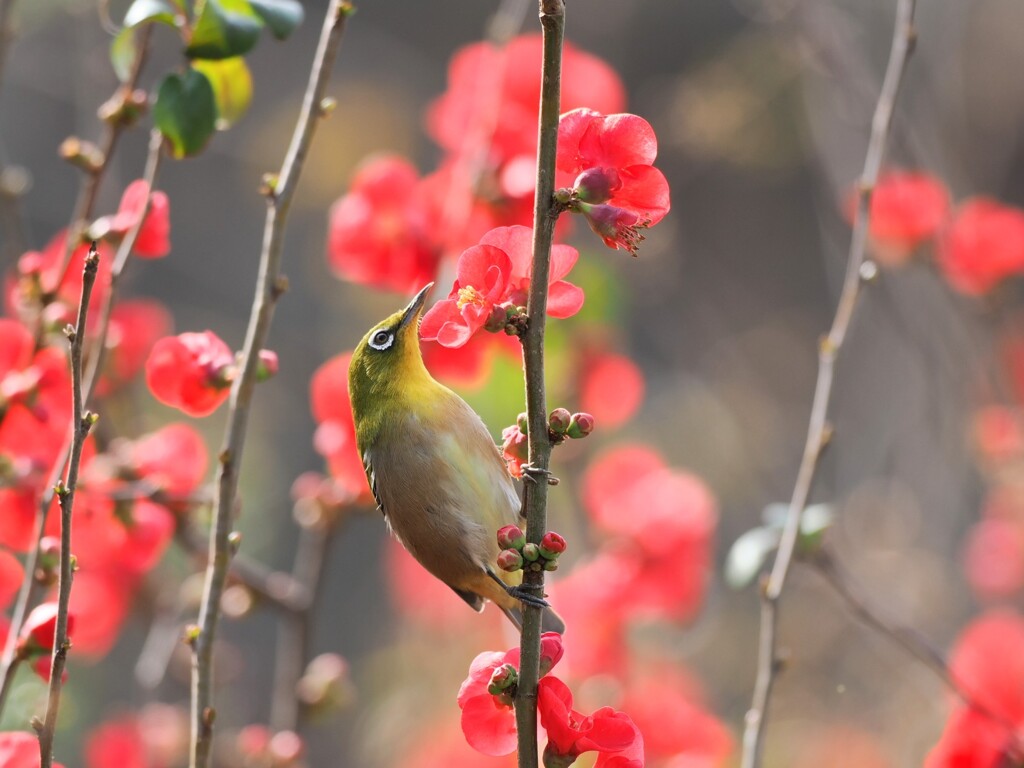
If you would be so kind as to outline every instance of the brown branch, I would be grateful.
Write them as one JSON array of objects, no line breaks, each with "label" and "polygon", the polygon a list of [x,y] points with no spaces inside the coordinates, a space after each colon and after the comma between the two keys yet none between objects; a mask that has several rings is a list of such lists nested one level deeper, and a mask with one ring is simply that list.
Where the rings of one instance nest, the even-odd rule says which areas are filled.
[{"label": "brown branch", "polygon": [[240,373],[232,385],[227,426],[220,456],[213,524],[210,533],[208,566],[197,634],[192,641],[192,707],[191,768],[207,768],[211,752],[215,711],[213,707],[213,648],[221,598],[228,572],[230,557],[229,539],[240,464],[255,384],[259,352],[267,339],[276,301],[287,285],[281,273],[282,246],[286,220],[299,177],[319,118],[330,72],[339,49],[347,18],[355,10],[347,0],[332,0],[328,8],[300,114],[282,169],[268,196],[268,208],[256,292],[240,364]]},{"label": "brown branch", "polygon": [[[85,261],[80,303],[75,327],[65,330],[70,342],[70,362],[72,378],[73,425],[74,435],[68,466],[66,481],[56,488],[61,512],[61,541],[58,589],[58,608],[51,666],[47,707],[43,723],[35,723],[39,739],[41,768],[50,768],[53,761],[53,745],[67,653],[71,646],[68,634],[68,616],[72,579],[71,529],[73,504],[84,443],[96,416],[84,410],[83,375],[83,350],[89,301],[97,272],[99,257],[94,241]],[[27,571],[25,579],[33,578]]]},{"label": "brown branch", "polygon": [[2,84],[4,71],[9,44],[13,36],[11,21],[11,16],[16,0],[0,0],[0,84]]},{"label": "brown branch", "polygon": [[[527,329],[522,338],[529,440],[529,471],[523,476],[533,483],[527,481],[523,509],[527,522],[527,540],[538,545],[546,530],[547,476],[552,446],[549,437],[545,385],[544,358],[545,325],[551,250],[555,224],[559,211],[554,200],[554,187],[560,105],[561,70],[565,12],[564,0],[540,0],[540,18],[543,31],[542,81],[538,135],[537,180],[535,196],[532,265],[527,309],[529,320]],[[518,737],[518,768],[536,768],[538,764],[537,745],[537,692],[540,659],[541,609],[524,603],[521,642],[521,657],[515,708]],[[522,586],[543,597],[544,570],[525,569]]]},{"label": "brown branch", "polygon": [[872,122],[872,130],[858,192],[857,207],[842,290],[829,335],[820,343],[818,376],[812,405],[806,442],[778,551],[769,578],[763,588],[761,630],[758,652],[758,669],[752,705],[746,715],[741,768],[755,768],[760,762],[766,716],[774,679],[779,666],[776,654],[777,605],[786,581],[799,531],[801,518],[813,481],[819,456],[828,436],[827,413],[833,383],[835,363],[844,341],[856,306],[860,284],[860,271],[868,239],[871,199],[883,158],[894,106],[906,64],[915,42],[913,23],[915,0],[899,0],[888,64]]},{"label": "brown branch", "polygon": [[1009,734],[1020,734],[1018,725],[981,702],[962,686],[954,677],[942,653],[931,645],[928,640],[912,627],[902,625],[884,616],[873,607],[849,576],[845,574],[835,556],[827,550],[823,550],[807,561],[824,579],[860,619],[890,639],[919,661],[936,676],[941,683],[958,698],[962,704],[1007,729]]}]

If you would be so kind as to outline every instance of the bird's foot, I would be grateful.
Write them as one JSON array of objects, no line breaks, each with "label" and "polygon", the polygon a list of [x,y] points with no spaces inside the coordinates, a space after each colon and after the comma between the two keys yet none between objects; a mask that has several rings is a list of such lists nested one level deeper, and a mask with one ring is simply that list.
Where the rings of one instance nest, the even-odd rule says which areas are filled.
[{"label": "bird's foot", "polygon": [[549,608],[550,604],[546,600],[531,593],[528,588],[520,586],[506,586],[506,592],[511,596],[526,604],[541,608]]},{"label": "bird's foot", "polygon": [[528,463],[521,465],[521,471],[524,479],[536,484],[539,477],[546,478],[547,485],[558,485],[559,479],[553,476],[549,469],[537,467]]}]

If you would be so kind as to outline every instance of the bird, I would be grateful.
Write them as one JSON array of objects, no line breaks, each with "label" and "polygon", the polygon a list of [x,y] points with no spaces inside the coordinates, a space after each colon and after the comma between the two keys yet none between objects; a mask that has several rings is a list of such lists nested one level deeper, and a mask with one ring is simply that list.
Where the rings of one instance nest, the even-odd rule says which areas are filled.
[{"label": "bird", "polygon": [[498,448],[479,415],[460,396],[434,379],[424,364],[419,343],[419,327],[431,282],[404,308],[371,327],[354,350],[349,367],[349,390],[357,443],[370,487],[393,535],[424,568],[447,585],[470,606],[480,613],[488,600],[496,604],[521,632],[523,602],[543,608],[542,630],[564,632],[564,623],[545,600],[520,587],[521,572],[510,574],[497,567],[497,529],[508,524],[523,525],[520,497]]}]

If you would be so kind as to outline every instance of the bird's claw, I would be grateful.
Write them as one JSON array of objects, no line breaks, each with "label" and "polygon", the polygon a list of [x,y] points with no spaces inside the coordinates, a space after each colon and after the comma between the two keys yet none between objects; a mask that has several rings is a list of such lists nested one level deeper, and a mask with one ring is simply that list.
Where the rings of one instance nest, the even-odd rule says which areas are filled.
[{"label": "bird's claw", "polygon": [[548,485],[558,485],[559,479],[553,476],[550,470],[527,463],[520,466],[523,478],[535,484],[538,482],[538,477],[545,477]]},{"label": "bird's claw", "polygon": [[531,593],[528,589],[521,586],[507,587],[507,593],[511,596],[526,604],[541,608],[549,608],[550,604],[546,600]]}]

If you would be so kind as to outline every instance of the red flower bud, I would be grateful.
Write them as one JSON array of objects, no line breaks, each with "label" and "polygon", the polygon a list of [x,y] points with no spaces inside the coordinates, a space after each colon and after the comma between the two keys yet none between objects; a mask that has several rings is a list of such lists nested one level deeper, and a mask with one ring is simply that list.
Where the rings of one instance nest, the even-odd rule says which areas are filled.
[{"label": "red flower bud", "polygon": [[542,556],[549,560],[553,560],[566,550],[567,544],[564,538],[560,535],[552,531],[548,531],[543,537],[540,544],[540,551]]},{"label": "red flower bud", "polygon": [[506,525],[499,529],[497,533],[497,540],[499,548],[516,550],[521,549],[526,542],[525,534],[518,526],[512,525]]},{"label": "red flower bud", "polygon": [[491,695],[498,695],[517,684],[518,680],[518,674],[516,668],[511,664],[506,663],[496,668],[493,673],[489,682],[487,690]]},{"label": "red flower bud", "polygon": [[566,433],[571,438],[579,439],[585,437],[591,433],[595,426],[595,421],[593,416],[588,413],[579,412],[572,415],[572,418]]},{"label": "red flower bud", "polygon": [[549,415],[549,430],[556,435],[564,435],[569,427],[572,417],[569,411],[564,408],[556,408]]},{"label": "red flower bud", "polygon": [[497,565],[503,570],[509,572],[514,572],[521,569],[524,561],[522,556],[518,550],[514,549],[504,549],[499,554],[497,558]]},{"label": "red flower bud", "polygon": [[258,360],[256,376],[258,381],[262,382],[276,375],[279,369],[279,361],[276,352],[265,349],[261,349],[258,354]]}]

